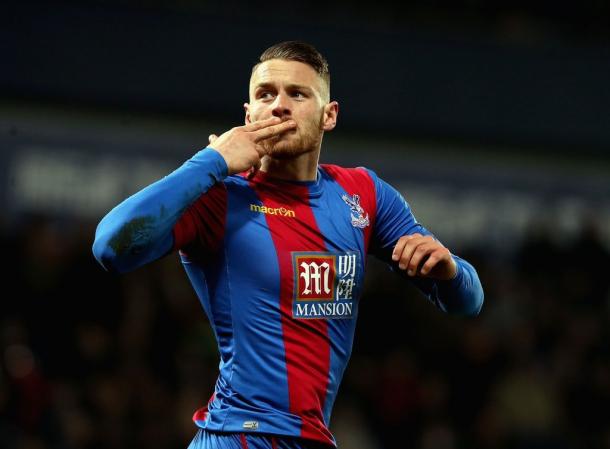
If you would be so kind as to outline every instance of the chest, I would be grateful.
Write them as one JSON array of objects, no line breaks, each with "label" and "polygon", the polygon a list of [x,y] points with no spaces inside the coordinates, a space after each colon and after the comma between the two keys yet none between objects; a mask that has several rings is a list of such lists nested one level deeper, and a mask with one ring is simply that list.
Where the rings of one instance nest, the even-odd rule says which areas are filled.
[{"label": "chest", "polygon": [[278,293],[293,300],[293,317],[313,318],[319,313],[332,318],[340,318],[342,314],[351,315],[352,302],[359,297],[364,277],[364,262],[366,255],[366,241],[365,234],[369,219],[366,211],[349,204],[340,194],[323,194],[314,198],[297,198],[272,192],[258,192],[254,195],[245,195],[229,196],[225,246],[240,268],[240,275],[256,281],[256,288]]}]

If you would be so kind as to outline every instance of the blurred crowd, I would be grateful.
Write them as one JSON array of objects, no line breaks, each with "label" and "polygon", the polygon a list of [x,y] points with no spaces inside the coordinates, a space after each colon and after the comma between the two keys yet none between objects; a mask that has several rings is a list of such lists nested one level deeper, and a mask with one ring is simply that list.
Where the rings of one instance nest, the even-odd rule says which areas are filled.
[{"label": "blurred crowd", "polygon": [[[438,311],[419,292],[371,259],[352,358],[339,393],[331,425],[341,449],[502,449],[506,448],[543,449],[610,448],[610,275],[610,253],[600,240],[595,225],[588,222],[574,239],[555,240],[547,227],[537,227],[517,243],[510,254],[501,254],[487,247],[451,248],[477,266],[487,298],[478,318],[450,316]],[[212,330],[175,254],[124,276],[106,273],[94,260],[90,249],[96,224],[65,218],[30,216],[0,230],[4,282],[0,330],[0,447],[4,449],[186,449],[196,430],[190,416],[210,397],[218,371],[218,356]]]}]

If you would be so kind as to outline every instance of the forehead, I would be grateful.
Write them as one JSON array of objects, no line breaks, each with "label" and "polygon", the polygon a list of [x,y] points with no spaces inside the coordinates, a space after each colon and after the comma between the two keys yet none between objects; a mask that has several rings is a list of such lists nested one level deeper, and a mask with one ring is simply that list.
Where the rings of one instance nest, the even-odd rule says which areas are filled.
[{"label": "forehead", "polygon": [[277,59],[272,59],[259,64],[252,74],[250,81],[250,90],[261,84],[297,84],[307,86],[319,90],[323,81],[316,71],[310,66],[302,62]]}]

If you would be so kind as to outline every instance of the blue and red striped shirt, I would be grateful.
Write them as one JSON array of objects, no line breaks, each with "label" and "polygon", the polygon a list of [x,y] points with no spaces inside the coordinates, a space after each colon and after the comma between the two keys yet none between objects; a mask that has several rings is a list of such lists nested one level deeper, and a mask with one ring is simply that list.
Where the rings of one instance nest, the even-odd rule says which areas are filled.
[{"label": "blue and red striped shirt", "polygon": [[[391,252],[399,237],[414,233],[431,234],[415,219],[402,195],[366,168],[348,169],[332,165],[319,165],[315,182],[291,182],[274,179],[260,171],[252,180],[240,175],[227,176],[227,168],[222,156],[212,149],[203,149],[173,173],[124,201],[107,215],[97,228],[94,254],[106,268],[125,272],[178,249],[182,262],[214,330],[220,354],[220,371],[214,392],[207,406],[196,412],[193,418],[199,427],[222,432],[255,432],[302,437],[331,445],[336,444],[329,428],[331,410],[351,352],[367,254],[373,254],[392,265]],[[452,281],[414,280],[430,300],[446,312],[476,314],[480,310],[484,295],[475,269],[455,255],[459,274]]]}]

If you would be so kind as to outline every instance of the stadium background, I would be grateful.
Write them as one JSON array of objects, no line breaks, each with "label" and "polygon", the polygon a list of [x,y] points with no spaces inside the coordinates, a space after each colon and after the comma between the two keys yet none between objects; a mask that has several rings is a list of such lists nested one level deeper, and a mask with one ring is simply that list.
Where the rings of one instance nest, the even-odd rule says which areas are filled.
[{"label": "stadium background", "polygon": [[323,162],[368,166],[403,191],[418,218],[454,251],[475,263],[485,288],[486,302],[478,319],[450,317],[438,312],[417,293],[371,259],[354,349],[331,423],[342,449],[610,448],[609,268],[610,264],[610,27],[610,5],[589,0],[564,6],[556,2],[411,1],[407,6],[383,0],[362,7],[346,1],[275,3],[117,0],[45,2],[24,1],[3,6],[0,15],[0,236],[3,288],[0,317],[0,447],[8,449],[185,448],[195,432],[190,414],[210,396],[218,368],[214,338],[176,257],[172,256],[122,277],[108,274],[95,264],[90,249],[96,223],[119,200],[174,168],[207,143],[207,135],[241,123],[250,67],[262,49],[280,40],[301,39],[314,43],[330,59],[333,97],[340,102],[339,128],[325,137]]}]

